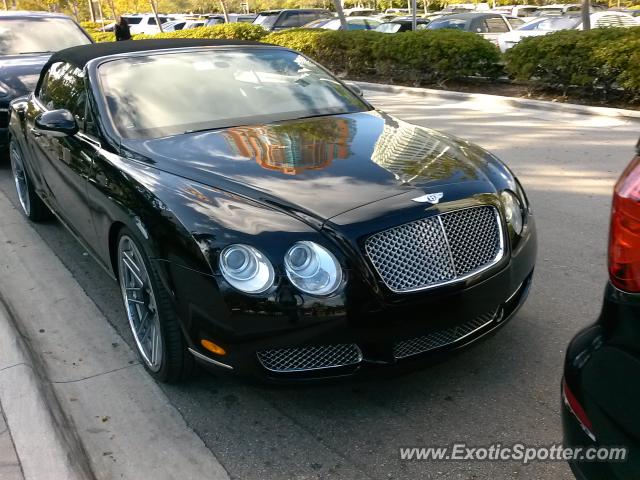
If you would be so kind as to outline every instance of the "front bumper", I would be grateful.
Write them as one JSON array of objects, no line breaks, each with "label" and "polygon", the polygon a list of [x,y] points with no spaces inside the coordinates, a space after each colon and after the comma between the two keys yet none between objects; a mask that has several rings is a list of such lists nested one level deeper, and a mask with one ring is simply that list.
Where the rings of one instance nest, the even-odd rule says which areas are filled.
[{"label": "front bumper", "polygon": [[[183,320],[186,337],[197,360],[205,365],[224,372],[253,376],[272,381],[305,381],[350,376],[387,370],[397,372],[427,363],[466,346],[495,331],[508,321],[526,300],[532,282],[537,246],[533,220],[529,235],[521,240],[506,262],[484,276],[461,285],[410,294],[398,301],[389,301],[375,309],[359,302],[318,305],[303,314],[294,308],[289,312],[269,312],[266,305],[243,306],[233,309],[228,317],[208,315],[211,311],[223,312],[226,306],[216,305],[210,293],[214,287],[207,277],[193,278],[193,272],[173,266],[171,275],[176,285],[189,285],[188,289],[176,294],[183,301],[178,314]],[[274,369],[258,352],[275,352],[279,354],[287,350],[298,350],[288,353],[293,356],[305,354],[305,350],[338,346],[350,345],[357,348],[341,366],[297,369]],[[224,348],[226,355],[217,357],[200,346],[200,339],[210,340]],[[318,350],[320,355],[333,355],[331,350]],[[212,299],[210,306],[202,301],[208,298]]]}]

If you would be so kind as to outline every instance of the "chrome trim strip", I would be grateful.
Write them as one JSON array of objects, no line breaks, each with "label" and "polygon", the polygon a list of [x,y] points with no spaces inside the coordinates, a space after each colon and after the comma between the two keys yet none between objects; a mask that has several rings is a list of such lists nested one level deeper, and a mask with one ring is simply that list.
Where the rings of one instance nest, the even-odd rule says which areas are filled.
[{"label": "chrome trim strip", "polygon": [[[484,204],[475,206],[469,207],[443,212],[435,216],[439,217],[448,214],[460,211],[488,206],[493,208],[495,212],[499,230],[500,246],[499,250],[494,260],[481,268],[468,273],[461,277],[443,282],[432,284],[427,286],[401,290],[397,290],[390,287],[384,280],[383,276],[367,253],[366,255],[369,261],[373,266],[379,277],[387,288],[394,293],[409,293],[429,290],[434,288],[438,288],[443,286],[455,284],[473,277],[488,270],[500,262],[504,258],[505,252],[505,234],[501,216],[497,207],[492,204]],[[369,236],[376,235],[399,227],[405,224],[401,224],[375,233]],[[443,227],[441,218],[438,219],[445,234],[446,239],[446,232]],[[455,270],[455,263],[451,255],[452,262]],[[450,252],[449,244],[446,244]],[[409,224],[414,222],[405,222]],[[413,221],[419,221],[420,219]]]},{"label": "chrome trim strip", "polygon": [[232,370],[234,369],[234,367],[223,363],[212,359],[198,352],[191,348],[188,348],[189,352],[194,356],[199,359],[217,366]]},{"label": "chrome trim strip", "polygon": [[503,303],[504,304],[508,304],[519,292],[520,294],[521,289],[523,286],[525,282],[522,282],[516,289],[511,296],[506,299]]}]

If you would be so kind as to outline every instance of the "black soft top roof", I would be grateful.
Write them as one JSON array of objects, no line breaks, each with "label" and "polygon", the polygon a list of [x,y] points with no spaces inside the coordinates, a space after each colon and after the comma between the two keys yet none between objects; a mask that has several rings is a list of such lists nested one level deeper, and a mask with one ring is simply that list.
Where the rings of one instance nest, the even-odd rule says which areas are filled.
[{"label": "black soft top roof", "polygon": [[82,69],[92,59],[131,52],[135,52],[205,46],[219,46],[268,45],[263,43],[238,40],[214,39],[150,39],[148,40],[134,40],[115,42],[108,42],[77,46],[58,51],[51,56],[47,66],[57,62],[68,62]]}]

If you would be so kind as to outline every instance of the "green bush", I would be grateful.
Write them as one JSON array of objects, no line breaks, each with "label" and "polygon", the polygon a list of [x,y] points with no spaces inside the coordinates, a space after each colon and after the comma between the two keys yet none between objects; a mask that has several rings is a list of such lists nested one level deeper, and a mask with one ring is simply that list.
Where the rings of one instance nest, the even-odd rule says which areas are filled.
[{"label": "green bush", "polygon": [[112,32],[91,31],[89,32],[94,41],[99,43],[106,42],[110,42],[115,41],[115,34]]},{"label": "green bush", "polygon": [[97,30],[102,27],[100,23],[88,21],[82,21],[84,22],[80,22],[80,24],[84,29],[88,31]]},{"label": "green bush", "polygon": [[454,30],[441,30],[410,32],[392,35],[369,31],[336,31],[298,29],[268,34],[262,41],[284,46],[302,52],[337,73],[349,76],[371,76],[387,80],[410,81],[416,83],[438,83],[470,76],[493,77],[498,73],[499,51],[494,45],[476,34]]},{"label": "green bush", "polygon": [[267,33],[261,26],[246,23],[230,23],[207,27],[203,27],[191,29],[174,31],[175,32],[165,32],[153,35],[135,35],[133,39],[170,38],[198,38],[221,39],[233,39],[255,41],[261,40]]},{"label": "green bush", "polygon": [[505,54],[505,68],[508,74],[517,80],[529,81],[538,86],[561,90],[566,93],[568,89],[578,87],[590,93],[601,91],[606,94],[617,88],[623,88],[632,94],[640,94],[640,26],[630,28],[602,28],[589,31],[571,30],[560,31],[545,36],[526,38]]}]

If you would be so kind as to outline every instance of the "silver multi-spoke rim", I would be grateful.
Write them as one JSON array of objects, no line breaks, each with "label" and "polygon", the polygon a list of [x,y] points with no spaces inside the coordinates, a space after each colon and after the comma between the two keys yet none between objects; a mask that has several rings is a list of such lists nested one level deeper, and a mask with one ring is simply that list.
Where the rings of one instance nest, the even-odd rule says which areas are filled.
[{"label": "silver multi-spoke rim", "polygon": [[22,158],[15,145],[12,144],[10,148],[10,160],[15,183],[20,203],[25,213],[29,216],[30,212],[29,187],[23,161]]},{"label": "silver multi-spoke rim", "polygon": [[155,372],[159,371],[162,365],[163,351],[163,343],[155,297],[148,273],[141,254],[133,240],[124,234],[119,241],[118,252],[119,275],[121,290],[131,329],[140,354],[150,370]]}]

